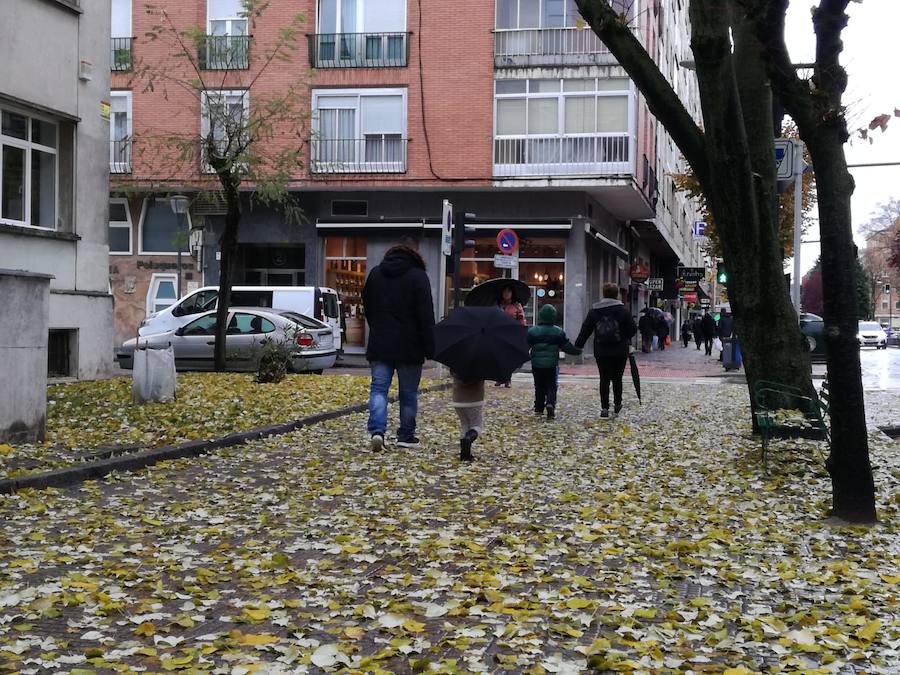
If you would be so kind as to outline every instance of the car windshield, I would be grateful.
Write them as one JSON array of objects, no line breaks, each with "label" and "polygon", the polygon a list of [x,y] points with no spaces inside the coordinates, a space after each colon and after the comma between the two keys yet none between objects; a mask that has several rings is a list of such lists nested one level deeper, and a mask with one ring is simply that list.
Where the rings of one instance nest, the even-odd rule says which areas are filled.
[{"label": "car windshield", "polygon": [[859,331],[878,331],[882,330],[880,324],[873,322],[859,322]]}]

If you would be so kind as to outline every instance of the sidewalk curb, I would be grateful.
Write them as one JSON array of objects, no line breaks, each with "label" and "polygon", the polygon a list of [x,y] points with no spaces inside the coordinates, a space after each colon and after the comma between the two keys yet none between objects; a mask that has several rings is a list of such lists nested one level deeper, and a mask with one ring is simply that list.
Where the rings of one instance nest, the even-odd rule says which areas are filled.
[{"label": "sidewalk curb", "polygon": [[[29,489],[63,488],[89,480],[101,478],[115,471],[136,471],[163,461],[198,456],[214,450],[238,445],[268,437],[286,434],[304,427],[368,410],[368,403],[360,403],[334,410],[318,413],[289,422],[264,426],[246,431],[233,433],[217,439],[192,441],[178,445],[161,447],[130,454],[14,478],[0,480],[0,494],[13,494],[20,490]],[[420,389],[420,394],[451,389],[451,383],[443,383]],[[390,396],[388,401],[397,402],[397,396]]]}]

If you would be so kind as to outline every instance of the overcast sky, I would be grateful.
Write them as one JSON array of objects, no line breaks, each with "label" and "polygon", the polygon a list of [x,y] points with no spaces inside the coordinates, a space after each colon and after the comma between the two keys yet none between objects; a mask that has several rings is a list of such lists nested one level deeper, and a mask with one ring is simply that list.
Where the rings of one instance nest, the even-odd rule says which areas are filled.
[{"label": "overcast sky", "polygon": [[[849,75],[849,83],[844,97],[851,129],[863,126],[882,112],[893,115],[894,108],[900,108],[900,63],[892,56],[900,27],[900,0],[864,0],[860,3],[851,2],[848,12],[850,21],[843,33],[844,49],[841,60]],[[891,198],[900,198],[900,166],[850,169],[857,184],[852,201],[854,234],[860,224],[867,222],[879,203],[887,202]],[[900,117],[892,117],[886,132],[870,131],[871,143],[855,138],[845,147],[848,164],[884,162],[900,162]],[[792,0],[789,8],[786,38],[793,63],[808,62],[814,60],[815,38],[812,27],[810,8],[818,3],[813,0]],[[804,244],[801,255],[801,265],[804,272],[812,266],[819,253],[819,244]],[[810,230],[804,239],[818,239],[818,232]],[[864,243],[857,235],[857,243],[861,248]]]}]

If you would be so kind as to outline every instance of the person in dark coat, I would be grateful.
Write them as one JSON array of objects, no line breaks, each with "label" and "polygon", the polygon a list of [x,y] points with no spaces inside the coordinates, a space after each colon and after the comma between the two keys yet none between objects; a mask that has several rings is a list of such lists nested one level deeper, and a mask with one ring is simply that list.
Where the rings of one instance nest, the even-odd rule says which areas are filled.
[{"label": "person in dark coat", "polygon": [[400,425],[397,434],[397,445],[403,447],[419,447],[419,440],[415,437],[418,393],[423,362],[434,355],[434,314],[430,284],[422,257],[415,249],[403,245],[390,248],[379,265],[372,269],[364,285],[362,297],[369,334],[366,355],[371,371],[368,429],[372,451],[384,450],[387,419],[388,390],[396,371],[399,385]]},{"label": "person in dark coat", "polygon": [[647,353],[651,352],[652,338],[656,333],[655,320],[648,308],[645,307],[642,311],[642,315],[637,324],[641,334],[641,349],[643,353]]},{"label": "person in dark coat", "polygon": [[694,318],[692,326],[694,340],[697,350],[700,350],[704,337],[704,330],[701,316],[698,315]]},{"label": "person in dark coat", "polygon": [[681,327],[681,338],[684,348],[687,348],[691,338],[692,323],[689,319],[685,319]]},{"label": "person in dark coat", "polygon": [[[732,314],[726,310],[722,312],[719,322],[717,324],[717,333],[724,343],[726,339],[733,337],[734,329],[734,319]],[[723,361],[724,349],[723,347],[723,352],[720,352],[719,361]]]},{"label": "person in dark coat", "polygon": [[665,350],[666,343],[666,339],[669,335],[670,331],[668,323],[663,315],[659,314],[656,318],[655,326],[658,339],[658,347],[660,351]]},{"label": "person in dark coat", "polygon": [[630,340],[638,330],[630,313],[619,299],[619,286],[614,283],[606,283],[603,287],[603,299],[588,312],[575,343],[576,348],[581,349],[592,334],[594,335],[593,351],[600,375],[601,418],[609,418],[609,391],[612,384],[614,400],[614,413],[618,414],[622,407],[623,375],[628,358]]},{"label": "person in dark coat", "polygon": [[716,322],[707,310],[702,318],[703,338],[704,336],[705,354],[708,356],[712,354],[713,341],[716,334]]}]

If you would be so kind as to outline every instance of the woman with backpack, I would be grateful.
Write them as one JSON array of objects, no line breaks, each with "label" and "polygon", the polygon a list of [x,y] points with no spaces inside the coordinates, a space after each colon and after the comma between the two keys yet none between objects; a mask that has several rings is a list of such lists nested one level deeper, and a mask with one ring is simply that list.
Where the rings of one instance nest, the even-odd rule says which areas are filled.
[{"label": "woman with backpack", "polygon": [[614,414],[618,414],[622,409],[623,376],[628,357],[630,340],[638,331],[631,314],[619,299],[619,286],[614,283],[605,283],[603,287],[603,299],[588,312],[575,343],[576,348],[582,348],[590,336],[594,335],[593,351],[600,375],[601,418],[609,418],[609,391],[612,384],[614,403]]}]

